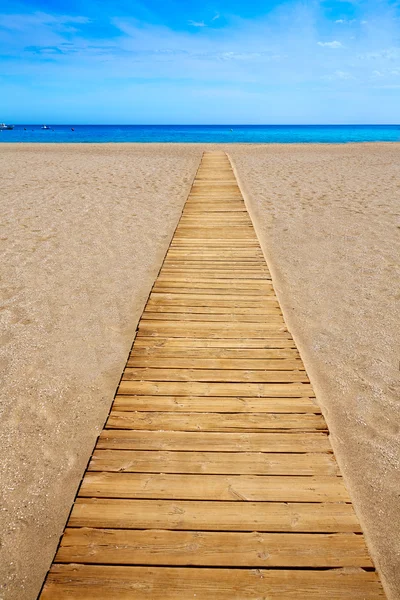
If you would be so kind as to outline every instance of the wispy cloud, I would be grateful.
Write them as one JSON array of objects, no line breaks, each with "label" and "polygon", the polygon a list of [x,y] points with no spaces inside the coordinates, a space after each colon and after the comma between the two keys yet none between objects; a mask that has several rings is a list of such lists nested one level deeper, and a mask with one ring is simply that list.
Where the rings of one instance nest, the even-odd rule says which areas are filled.
[{"label": "wispy cloud", "polygon": [[336,70],[335,72],[322,76],[322,80],[329,81],[336,81],[349,82],[355,80],[356,78],[351,72],[339,70]]},{"label": "wispy cloud", "polygon": [[318,41],[317,44],[322,47],[327,47],[335,49],[344,47],[340,41],[334,40],[335,41],[325,42]]},{"label": "wispy cloud", "polygon": [[205,27],[207,26],[205,22],[203,21],[197,21],[189,20],[188,22],[191,26],[201,28],[201,27]]},{"label": "wispy cloud", "polygon": [[334,75],[337,79],[340,79],[348,81],[351,80],[355,79],[354,76],[350,73],[345,71],[337,70]]},{"label": "wispy cloud", "polygon": [[15,32],[21,32],[28,31],[33,27],[48,26],[62,32],[70,31],[70,25],[75,24],[80,25],[89,23],[90,19],[85,16],[80,16],[58,15],[41,12],[35,12],[31,14],[0,14],[0,27]]}]

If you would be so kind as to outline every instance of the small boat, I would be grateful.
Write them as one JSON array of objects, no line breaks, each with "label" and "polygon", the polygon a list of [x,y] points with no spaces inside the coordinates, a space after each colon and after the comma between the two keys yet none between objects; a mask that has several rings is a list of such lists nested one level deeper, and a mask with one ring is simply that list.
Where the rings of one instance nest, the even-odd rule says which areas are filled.
[{"label": "small boat", "polygon": [[0,123],[0,130],[12,130],[14,129],[14,125],[8,125],[4,123]]},{"label": "small boat", "polygon": [[47,126],[48,125],[44,125],[40,128],[45,130],[49,130],[52,128]]}]

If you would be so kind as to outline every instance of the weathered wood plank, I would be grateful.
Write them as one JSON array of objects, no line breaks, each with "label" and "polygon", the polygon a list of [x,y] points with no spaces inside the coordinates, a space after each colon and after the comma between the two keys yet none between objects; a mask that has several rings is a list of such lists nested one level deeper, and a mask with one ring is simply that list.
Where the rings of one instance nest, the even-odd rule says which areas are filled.
[{"label": "weathered wood plank", "polygon": [[122,380],[118,389],[118,394],[137,395],[187,396],[219,396],[250,397],[309,397],[313,395],[313,390],[311,385],[306,383],[227,383],[219,382],[215,383],[186,381],[144,381]]},{"label": "weathered wood plank", "polygon": [[[273,300],[276,301],[276,297],[270,280],[264,279],[253,280],[249,279],[225,278],[218,281],[211,278],[202,278],[200,282],[193,281],[189,282],[181,281],[174,281],[172,277],[161,284],[158,279],[154,285],[153,292],[158,287],[166,287],[164,286],[179,288],[191,288],[191,293],[195,295],[199,294],[198,288],[207,288],[214,291],[209,292],[210,296],[219,293],[213,290],[222,289],[228,290],[224,292],[227,296],[237,294],[245,296],[249,295],[258,297],[253,301],[261,302],[264,300],[271,300],[268,296],[273,296]],[[235,289],[240,290],[239,292],[231,291]],[[245,292],[242,290],[250,290]]]},{"label": "weathered wood plank", "polygon": [[326,430],[327,427],[322,415],[309,414],[261,413],[220,414],[210,413],[186,413],[156,412],[152,411],[146,412],[139,412],[119,411],[112,409],[106,424],[107,429],[129,429],[153,431],[193,431],[248,432],[255,432],[272,430],[297,430],[301,431]]},{"label": "weathered wood plank", "polygon": [[158,277],[158,284],[161,284],[166,281],[172,281],[179,282],[183,281],[190,282],[201,282],[207,280],[213,280],[218,281],[235,279],[238,281],[243,280],[252,280],[271,281],[271,277],[268,273],[261,270],[255,271],[242,270],[242,271],[232,269],[223,271],[199,269],[198,271],[193,270],[191,271],[187,270],[179,272],[171,269],[165,271]]},{"label": "weathered wood plank", "polygon": [[146,396],[124,396],[116,395],[113,405],[113,410],[120,411],[151,411],[162,412],[169,411],[177,413],[183,412],[200,413],[306,413],[321,414],[321,409],[312,398],[252,398],[218,397]]},{"label": "weathered wood plank", "polygon": [[123,381],[149,381],[153,382],[157,381],[188,382],[223,382],[227,381],[231,382],[278,383],[293,383],[298,382],[309,383],[308,377],[304,370],[300,371],[294,370],[265,370],[235,369],[207,369],[203,368],[195,369],[136,367],[138,368],[128,367],[124,370]]},{"label": "weathered wood plank", "polygon": [[211,600],[256,600],[267,598],[271,600],[360,600],[376,600],[385,598],[383,590],[376,573],[371,573],[361,570],[332,569],[328,571],[256,569],[225,569],[134,567],[82,565],[53,565],[42,595],[42,600],[133,600],[179,600]]},{"label": "weathered wood plank", "polygon": [[281,370],[304,370],[304,365],[300,359],[292,359],[278,358],[274,359],[224,358],[167,358],[157,357],[153,355],[147,356],[137,356],[134,353],[128,360],[127,367],[143,367],[178,369],[213,369],[222,370],[226,369],[231,370],[270,370],[274,371]]},{"label": "weathered wood plank", "polygon": [[89,464],[88,471],[121,472],[171,473],[194,474],[236,474],[259,475],[339,475],[336,460],[332,454],[324,453],[295,454],[248,452],[192,452],[104,450],[96,449]]},{"label": "weathered wood plank", "polygon": [[144,347],[136,344],[130,355],[130,359],[148,358],[152,356],[155,358],[189,358],[213,361],[229,359],[236,361],[244,359],[249,359],[250,363],[255,365],[255,361],[287,359],[295,360],[300,357],[298,351],[292,348],[261,348],[257,349],[247,348],[200,348],[188,346],[186,348],[182,348],[171,346],[152,346]]},{"label": "weathered wood plank", "polygon": [[201,338],[176,338],[144,336],[140,336],[135,339],[134,349],[152,348],[181,349],[207,349],[211,348],[225,350],[251,350],[290,349],[296,349],[292,337],[282,338],[278,338],[272,337],[260,339],[250,339],[244,337],[240,339],[228,338],[211,339]]},{"label": "weathered wood plank", "polygon": [[145,312],[143,316],[147,313],[185,313],[221,315],[235,315],[239,316],[252,315],[260,315],[265,318],[271,315],[279,315],[282,319],[282,314],[276,302],[271,302],[262,306],[256,306],[249,307],[235,306],[234,302],[229,305],[220,304],[221,301],[211,301],[207,302],[199,298],[196,302],[202,302],[199,306],[190,303],[190,300],[174,296],[166,298],[163,303],[159,298],[153,296],[147,303]]},{"label": "weathered wood plank", "polygon": [[[215,287],[210,287],[210,284],[201,282],[198,288],[196,282],[177,284],[173,282],[168,282],[162,285],[155,285],[152,293],[150,297],[152,301],[159,299],[163,300],[167,298],[174,300],[196,301],[201,302],[207,305],[209,301],[235,303],[236,306],[253,307],[251,306],[266,307],[270,306],[270,302],[276,302],[276,298],[273,294],[272,290],[266,290],[263,295],[262,290],[250,288],[242,289],[238,284],[235,288],[229,287],[224,287],[223,282],[219,281]],[[231,304],[223,304],[228,306]]]},{"label": "weathered wood plank", "polygon": [[202,323],[191,322],[181,326],[175,322],[141,321],[138,330],[140,335],[145,336],[180,337],[221,338],[226,337],[241,338],[245,337],[250,338],[254,338],[283,337],[288,335],[287,327],[283,324],[271,323],[257,323],[257,325],[249,323],[228,323],[224,322],[218,323]]},{"label": "weathered wood plank", "polygon": [[129,430],[103,430],[98,438],[97,449],[146,450],[155,450],[237,452],[254,452],[287,453],[330,452],[332,449],[327,435],[321,432],[305,433],[233,433],[229,434],[210,432],[168,432],[158,431],[148,432]]},{"label": "weathered wood plank", "polygon": [[82,482],[79,492],[79,497],[127,498],[157,499],[208,500],[247,501],[330,502],[350,502],[349,497],[341,477],[317,476],[312,477],[296,476],[282,476],[212,475],[162,474],[87,472]]},{"label": "weathered wood plank", "polygon": [[376,573],[357,570],[336,569],[327,571],[304,570],[226,569],[133,567],[123,566],[65,565],[53,565],[42,595],[42,600],[123,600],[169,600],[210,600],[255,600],[267,598],[271,600],[360,600],[376,600],[385,598],[382,588]]},{"label": "weathered wood plank", "polygon": [[341,503],[305,503],[253,502],[237,503],[233,502],[146,500],[95,499],[77,498],[68,523],[68,527],[98,527],[118,529],[164,529],[226,531],[314,532],[360,532],[360,526],[351,504]]},{"label": "weathered wood plank", "polygon": [[110,529],[80,528],[69,528],[65,532],[54,562],[71,562],[75,563],[131,565],[139,564],[181,566],[254,567],[371,567],[372,564],[365,546],[363,537],[351,533],[329,534],[303,534],[245,532],[206,532]]},{"label": "weathered wood plank", "polygon": [[191,322],[195,321],[204,323],[217,322],[262,323],[275,323],[282,326],[284,323],[282,315],[278,313],[260,314],[235,314],[232,312],[227,312],[224,314],[214,314],[211,312],[196,313],[195,311],[187,312],[179,312],[179,308],[176,307],[174,312],[164,311],[158,311],[152,312],[148,307],[142,316],[142,322],[150,320],[153,321],[166,321]]}]

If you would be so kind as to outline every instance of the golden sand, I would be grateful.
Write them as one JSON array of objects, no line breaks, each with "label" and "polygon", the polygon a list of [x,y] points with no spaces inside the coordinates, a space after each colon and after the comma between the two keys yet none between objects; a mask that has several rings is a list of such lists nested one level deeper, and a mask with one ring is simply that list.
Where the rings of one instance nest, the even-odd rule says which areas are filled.
[{"label": "golden sand", "polygon": [[[0,437],[2,506],[1,523],[0,599],[34,600],[53,556],[90,453],[107,414],[133,339],[136,325],[175,228],[204,147],[200,145],[121,144],[91,145],[5,145],[0,145],[1,198],[3,209],[1,228],[1,366],[6,375],[2,388]],[[241,145],[217,146],[230,152],[269,264],[286,320],[298,345],[332,434],[332,442],[373,555],[392,599],[400,598],[400,546],[399,353],[400,144],[366,144],[362,145]]]}]

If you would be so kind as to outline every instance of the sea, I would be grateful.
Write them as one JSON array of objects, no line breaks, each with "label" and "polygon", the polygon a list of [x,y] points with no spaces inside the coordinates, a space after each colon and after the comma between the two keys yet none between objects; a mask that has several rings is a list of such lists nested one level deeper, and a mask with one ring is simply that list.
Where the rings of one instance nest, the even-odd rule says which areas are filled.
[{"label": "sea", "polygon": [[325,143],[400,142],[400,125],[73,125],[57,125],[47,124],[48,129],[43,129],[41,125],[16,125],[14,130],[0,130],[0,142],[99,143],[120,143],[129,142],[152,143],[250,143],[254,144],[277,143]]}]

